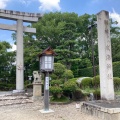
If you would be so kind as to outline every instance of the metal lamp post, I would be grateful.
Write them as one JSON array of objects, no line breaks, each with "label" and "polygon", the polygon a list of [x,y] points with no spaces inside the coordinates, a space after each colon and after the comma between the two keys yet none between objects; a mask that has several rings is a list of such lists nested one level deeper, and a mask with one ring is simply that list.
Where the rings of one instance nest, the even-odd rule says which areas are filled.
[{"label": "metal lamp post", "polygon": [[49,73],[52,73],[54,69],[54,57],[56,54],[49,46],[48,48],[44,50],[40,55],[39,53],[40,68],[40,70],[43,74],[44,72],[45,77],[44,84],[44,110],[39,111],[42,113],[46,113],[53,112],[53,111],[49,109]]}]

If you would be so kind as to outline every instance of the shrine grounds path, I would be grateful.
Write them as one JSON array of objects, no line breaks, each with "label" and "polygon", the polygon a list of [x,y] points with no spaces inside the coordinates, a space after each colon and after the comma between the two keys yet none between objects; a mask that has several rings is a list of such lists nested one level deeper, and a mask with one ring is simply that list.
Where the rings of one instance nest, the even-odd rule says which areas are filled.
[{"label": "shrine grounds path", "polygon": [[79,107],[79,109],[76,109],[76,102],[73,102],[69,104],[61,105],[51,105],[50,103],[50,109],[51,109],[55,111],[53,113],[49,113],[45,114],[41,113],[40,112],[39,110],[43,109],[43,102],[41,99],[40,101],[31,103],[24,104],[8,105],[4,106],[0,106],[0,120],[99,120],[101,119],[82,113]]}]

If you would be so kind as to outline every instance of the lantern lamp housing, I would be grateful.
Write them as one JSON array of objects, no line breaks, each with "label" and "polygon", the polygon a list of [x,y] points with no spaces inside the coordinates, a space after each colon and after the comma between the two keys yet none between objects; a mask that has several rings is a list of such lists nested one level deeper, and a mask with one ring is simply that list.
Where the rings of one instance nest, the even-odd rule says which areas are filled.
[{"label": "lantern lamp housing", "polygon": [[43,72],[53,72],[54,70],[54,56],[57,54],[50,48],[52,47],[48,47],[48,48],[44,50],[41,54],[39,54],[40,67],[40,71]]}]

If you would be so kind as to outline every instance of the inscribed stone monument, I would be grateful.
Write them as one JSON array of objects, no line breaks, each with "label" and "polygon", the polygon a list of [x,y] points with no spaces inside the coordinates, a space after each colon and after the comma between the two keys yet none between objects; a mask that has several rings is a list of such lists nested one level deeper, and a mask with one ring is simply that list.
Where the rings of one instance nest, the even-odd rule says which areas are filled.
[{"label": "inscribed stone monument", "polygon": [[98,42],[99,58],[99,63],[100,79],[100,85],[101,99],[108,100],[114,100],[114,93],[113,78],[112,61],[111,48],[110,31],[109,14],[107,11],[101,11],[101,12],[97,14],[97,22],[98,38]]}]

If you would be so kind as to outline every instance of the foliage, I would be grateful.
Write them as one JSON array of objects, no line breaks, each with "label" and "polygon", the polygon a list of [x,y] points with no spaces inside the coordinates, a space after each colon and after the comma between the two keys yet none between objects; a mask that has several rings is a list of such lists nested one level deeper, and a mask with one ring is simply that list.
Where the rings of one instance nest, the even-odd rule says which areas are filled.
[{"label": "foliage", "polygon": [[120,88],[120,78],[117,77],[113,77],[114,84],[114,88],[115,90],[119,90]]},{"label": "foliage", "polygon": [[[15,52],[12,52],[8,51],[11,47],[11,45],[7,42],[4,41],[0,42],[0,80],[7,81],[11,81],[10,78],[15,76],[14,75],[15,72],[14,69],[14,65],[13,64],[15,61]],[[14,72],[13,74],[13,70]]]},{"label": "foliage", "polygon": [[[63,64],[68,68],[66,69],[70,69],[73,71],[77,69],[75,68],[79,69],[84,67],[87,66],[87,67],[91,65],[91,39],[92,41],[91,36],[88,29],[88,26],[92,24],[96,21],[96,16],[94,15],[90,15],[86,14],[79,16],[75,13],[68,13],[54,12],[56,13],[52,13],[44,14],[44,16],[36,23],[31,25],[36,28],[37,31],[35,35],[36,35],[36,39],[35,44],[37,43],[39,44],[39,48],[44,49],[49,46],[51,46],[55,51],[55,52],[59,55],[55,57],[55,62],[59,62]],[[94,43],[97,40],[96,29],[95,27],[93,30]],[[97,56],[96,50],[95,52],[96,53],[95,55]],[[80,63],[79,65],[80,61],[82,61],[81,64]]]},{"label": "foliage", "polygon": [[33,84],[30,83],[26,85],[25,84],[25,88],[33,88]]},{"label": "foliage", "polygon": [[71,78],[73,79],[69,79],[69,81],[72,81],[78,83],[76,82],[78,78]]},{"label": "foliage", "polygon": [[[56,64],[57,62],[61,63],[65,65],[67,69],[72,70],[73,73],[75,77],[83,76],[94,77],[92,68],[87,68],[92,66],[92,41],[94,45],[94,53],[95,63],[96,67],[98,64],[98,50],[97,31],[96,27],[93,27],[92,30],[87,28],[89,27],[89,26],[94,24],[96,20],[96,15],[88,15],[90,14],[79,15],[75,13],[66,13],[56,12],[52,13],[53,12],[45,14],[44,15],[37,23],[30,24],[32,25],[27,27],[33,27],[37,30],[36,34],[26,33],[24,33],[24,65],[25,69],[24,74],[26,80],[28,75],[31,75],[34,70],[39,70],[39,64],[38,57],[37,55],[43,51],[41,50],[43,50],[49,46],[51,46],[55,51],[55,52],[59,55],[55,56],[55,60]],[[16,70],[14,65],[13,64],[15,61],[15,52],[6,51],[12,46],[10,44],[2,40],[4,42],[0,42],[0,73],[1,79],[5,79],[8,77],[15,77]],[[117,22],[115,22],[111,20],[111,31],[112,53],[113,61],[115,62],[120,60],[120,27],[117,26]],[[120,77],[120,68],[118,63],[116,63],[115,68],[113,63],[114,76],[116,77]],[[53,79],[58,79],[62,76],[56,75],[54,75]],[[16,34],[12,34],[13,40],[17,39],[16,38]],[[97,66],[96,68],[96,75],[98,75],[98,68]],[[15,82],[13,78],[12,83],[14,83]]]},{"label": "foliage", "polygon": [[[94,77],[92,76],[94,76],[93,73],[93,67],[87,67],[89,68],[84,68],[79,70],[79,76]],[[97,76],[99,73],[99,67],[97,66],[95,66],[96,74]]]},{"label": "foliage", "polygon": [[65,69],[66,69],[64,65],[60,63],[54,63],[54,73],[57,77],[57,79],[60,78],[61,78],[61,77],[65,71]]},{"label": "foliage", "polygon": [[33,84],[29,82],[31,81],[27,80],[24,82],[24,85],[25,89],[29,88],[33,88]]},{"label": "foliage", "polygon": [[[87,67],[89,68],[84,68],[79,70],[79,76],[93,77],[93,67]],[[116,62],[113,62],[113,76],[116,77],[120,77],[120,61]],[[96,68],[96,75],[100,74],[99,73],[99,66],[94,67]]]},{"label": "foliage", "polygon": [[93,87],[98,88],[100,88],[100,76],[99,75],[94,77],[93,77],[92,81]]},{"label": "foliage", "polygon": [[120,61],[116,62],[113,62],[113,76],[116,77],[120,77]]},{"label": "foliage", "polygon": [[75,91],[77,89],[77,85],[76,82],[72,81],[66,81],[63,86],[63,91],[70,93]]},{"label": "foliage", "polygon": [[50,88],[50,92],[54,95],[52,96],[57,96],[57,94],[61,94],[63,91],[61,87],[57,86],[51,86]]},{"label": "foliage", "polygon": [[51,79],[54,80],[58,80],[59,79],[60,80],[61,78],[61,81],[67,81],[69,79],[74,78],[73,72],[70,70],[66,69],[66,68],[63,64],[59,63],[54,63],[54,72],[55,73],[51,74]]},{"label": "foliage", "polygon": [[53,74],[50,74],[51,79],[53,80],[58,79],[58,76],[54,74],[56,73],[51,73]]},{"label": "foliage", "polygon": [[93,92],[94,96],[95,99],[98,100],[100,99],[100,90],[98,89]]},{"label": "foliage", "polygon": [[89,94],[94,92],[95,90],[95,88],[86,88],[81,90],[83,91],[81,92]]},{"label": "foliage", "polygon": [[54,96],[53,95],[50,99],[51,104],[52,102],[55,103],[53,102],[62,103],[68,103],[70,100],[69,101],[68,97],[64,96],[61,96],[61,98],[58,98]]},{"label": "foliage", "polygon": [[66,82],[69,78],[70,79],[74,78],[73,72],[70,70],[68,70],[66,69],[63,75],[63,76],[65,79]]},{"label": "foliage", "polygon": [[5,91],[14,90],[15,88],[15,84],[11,84],[3,82],[0,82],[0,91]]},{"label": "foliage", "polygon": [[[59,96],[57,95],[62,94],[63,90],[65,92],[63,93],[68,92],[69,92],[68,94],[74,91],[74,88],[75,90],[77,85],[76,83],[76,79],[75,79],[71,70],[67,70],[64,65],[63,65],[60,63],[56,63],[54,64],[55,70],[53,74],[52,76],[51,74],[52,81],[51,79],[50,85],[51,83],[50,92],[51,92],[53,96]],[[69,81],[70,82],[65,82],[65,81]]]},{"label": "foliage", "polygon": [[52,79],[58,79],[62,78],[62,76],[64,73],[66,69],[64,65],[60,63],[54,63],[54,72],[51,76]]},{"label": "foliage", "polygon": [[62,82],[61,80],[51,80],[50,82],[51,86],[57,85],[58,86],[63,83]]},{"label": "foliage", "polygon": [[74,98],[74,100],[78,100],[83,99],[84,95],[82,92],[83,91],[79,88],[75,90],[73,94]]},{"label": "foliage", "polygon": [[81,81],[80,85],[82,89],[89,88],[93,87],[92,82],[92,78],[85,78]]}]

